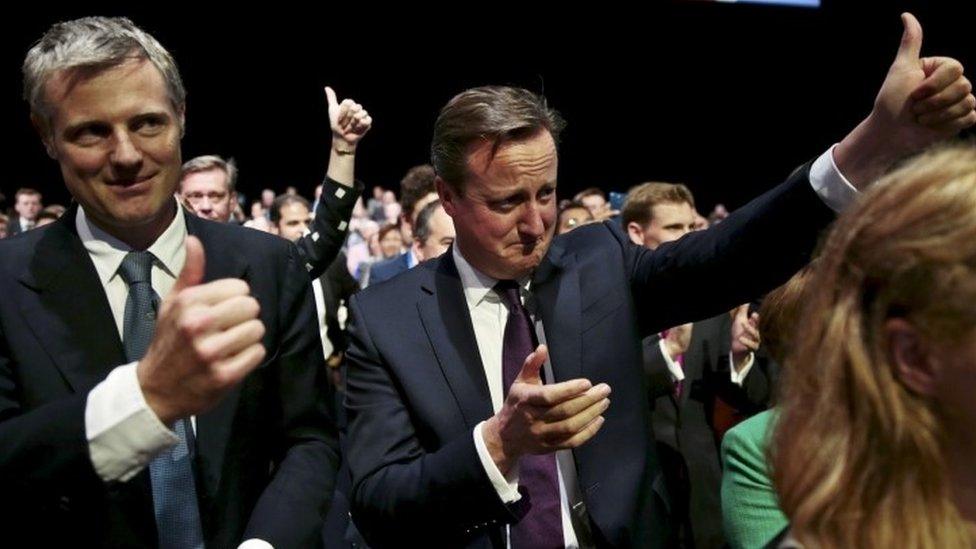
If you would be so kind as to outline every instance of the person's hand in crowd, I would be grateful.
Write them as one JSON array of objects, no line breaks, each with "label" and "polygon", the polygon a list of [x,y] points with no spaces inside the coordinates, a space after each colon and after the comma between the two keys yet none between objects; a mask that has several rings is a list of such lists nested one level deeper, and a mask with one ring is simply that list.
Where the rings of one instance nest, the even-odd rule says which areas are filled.
[{"label": "person's hand in crowd", "polygon": [[527,454],[544,454],[563,449],[576,448],[592,438],[603,425],[604,419],[602,415],[609,407],[610,387],[606,384],[593,385],[587,379],[577,379],[551,384],[542,384],[540,371],[548,355],[546,346],[540,345],[526,359],[519,375],[513,383],[501,409],[484,424],[482,434],[487,449],[497,467],[504,475],[515,465],[520,457]]},{"label": "person's hand in crowd", "polygon": [[258,316],[260,309],[258,302],[251,296],[248,284],[239,279],[224,279],[202,284],[205,264],[203,246],[196,237],[188,236],[186,240],[186,257],[185,264],[172,290],[160,306],[154,337],[144,357],[137,365],[137,377],[148,405],[162,422],[169,425],[178,419],[204,412],[212,407],[264,359],[266,351],[261,341],[266,329]]},{"label": "person's hand in crowd", "polygon": [[687,352],[691,339],[693,326],[692,322],[669,329],[664,339],[664,343],[669,355],[672,360],[676,360],[678,356]]},{"label": "person's hand in crowd", "polygon": [[936,142],[953,136],[976,123],[976,98],[972,93],[972,86],[965,76],[963,67],[957,60],[947,57],[920,57],[922,45],[922,27],[913,15],[906,13],[902,15],[904,29],[899,49],[876,98],[871,114],[839,143],[834,152],[834,159],[840,171],[855,187],[864,188],[901,158],[919,151]]},{"label": "person's hand in crowd", "polygon": [[362,105],[350,99],[345,99],[339,102],[335,91],[330,87],[326,86],[325,91],[328,104],[328,108],[331,130],[333,134],[333,147],[339,146],[343,152],[352,152],[363,137],[369,130],[372,124],[372,118]]},{"label": "person's hand in crowd", "polygon": [[732,311],[731,336],[731,345],[733,365],[738,372],[746,363],[751,353],[757,351],[761,343],[761,339],[758,327],[759,315],[755,312],[749,315],[749,304],[743,304]]}]

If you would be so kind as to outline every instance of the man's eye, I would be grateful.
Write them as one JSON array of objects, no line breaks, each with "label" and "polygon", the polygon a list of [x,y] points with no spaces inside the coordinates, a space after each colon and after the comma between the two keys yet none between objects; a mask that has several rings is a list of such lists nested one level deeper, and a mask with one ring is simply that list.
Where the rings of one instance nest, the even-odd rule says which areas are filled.
[{"label": "man's eye", "polygon": [[110,131],[108,128],[97,125],[88,125],[77,129],[70,135],[70,140],[82,145],[93,144],[109,135]]},{"label": "man's eye", "polygon": [[505,212],[509,211],[513,209],[514,205],[513,201],[507,199],[501,200],[493,201],[490,205],[492,209]]},{"label": "man's eye", "polygon": [[154,116],[148,116],[139,119],[134,125],[134,130],[144,134],[152,134],[157,133],[162,130],[165,125],[165,121],[162,117]]}]

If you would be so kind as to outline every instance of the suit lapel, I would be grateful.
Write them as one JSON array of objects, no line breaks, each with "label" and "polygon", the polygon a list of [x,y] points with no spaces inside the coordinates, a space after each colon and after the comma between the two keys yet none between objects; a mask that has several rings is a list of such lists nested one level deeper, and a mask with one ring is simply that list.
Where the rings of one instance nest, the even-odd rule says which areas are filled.
[{"label": "suit lapel", "polygon": [[465,300],[462,285],[450,250],[443,254],[432,271],[432,278],[422,285],[423,294],[417,304],[422,323],[443,374],[453,393],[466,425],[471,428],[494,413],[489,389],[470,315]]},{"label": "suit lapel", "polygon": [[557,382],[583,377],[582,364],[581,311],[582,309],[578,268],[573,255],[568,253],[555,241],[549,252],[535,272],[531,287],[531,294],[535,297],[528,304],[528,309],[531,313],[534,308],[537,315],[541,316],[553,371]]},{"label": "suit lapel", "polygon": [[[215,495],[219,484],[227,444],[230,436],[233,419],[238,406],[242,384],[238,384],[226,394],[214,408],[207,412],[198,416],[196,420],[196,436],[197,458],[199,469],[207,494]],[[204,283],[224,278],[248,279],[247,265],[236,249],[233,242],[225,241],[211,224],[185,212],[188,233],[200,239],[206,254],[206,262]],[[276,356],[270,356],[265,363],[273,362]]]},{"label": "suit lapel", "polygon": [[[422,323],[444,376],[450,386],[467,425],[471,428],[493,414],[489,389],[459,275],[450,250],[438,259],[438,264],[432,271],[432,279],[422,286],[424,293],[417,305]],[[533,277],[531,292],[533,296],[527,308],[542,318],[554,373],[557,381],[582,377],[581,307],[578,269],[573,256],[565,253],[561,247],[553,246]]]},{"label": "suit lapel", "polygon": [[113,368],[126,362],[123,346],[103,287],[89,255],[77,235],[74,226],[78,206],[74,206],[48,229],[38,242],[36,252],[20,277],[20,282],[30,290],[21,300],[23,317],[39,341],[44,341],[43,349],[55,364],[72,390],[76,392],[86,392],[102,381]]}]

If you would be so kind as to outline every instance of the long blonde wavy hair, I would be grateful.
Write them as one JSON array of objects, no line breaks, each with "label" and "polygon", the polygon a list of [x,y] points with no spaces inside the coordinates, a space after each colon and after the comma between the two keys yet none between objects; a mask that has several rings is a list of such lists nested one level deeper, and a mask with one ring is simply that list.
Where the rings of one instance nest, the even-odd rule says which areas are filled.
[{"label": "long blonde wavy hair", "polygon": [[806,547],[951,548],[973,546],[976,541],[971,524],[965,522],[954,505],[944,457],[945,432],[937,401],[912,392],[900,379],[889,357],[883,327],[889,318],[905,318],[929,341],[942,345],[960,345],[976,328],[976,147],[956,144],[924,153],[882,179],[839,219],[827,238],[809,292],[782,385],[781,411],[775,429],[771,451],[774,479],[782,508],[791,521],[791,535]]}]

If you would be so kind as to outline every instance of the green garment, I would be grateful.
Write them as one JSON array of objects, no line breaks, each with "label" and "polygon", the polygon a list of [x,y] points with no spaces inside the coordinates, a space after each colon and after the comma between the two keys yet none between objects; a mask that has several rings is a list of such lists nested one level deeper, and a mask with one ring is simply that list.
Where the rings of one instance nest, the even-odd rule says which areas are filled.
[{"label": "green garment", "polygon": [[748,419],[727,432],[723,439],[721,450],[723,469],[721,496],[724,530],[727,541],[733,549],[762,548],[786,527],[789,521],[779,508],[766,457],[766,451],[771,433],[771,424],[775,416],[772,411],[768,410]]}]

